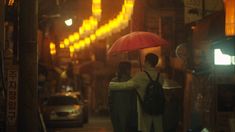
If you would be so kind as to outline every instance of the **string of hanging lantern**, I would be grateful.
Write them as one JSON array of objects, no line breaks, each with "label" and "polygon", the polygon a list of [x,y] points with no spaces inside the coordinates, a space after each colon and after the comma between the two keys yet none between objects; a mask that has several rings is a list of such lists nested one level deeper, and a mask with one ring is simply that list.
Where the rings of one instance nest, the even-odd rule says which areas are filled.
[{"label": "string of hanging lantern", "polygon": [[[91,46],[89,45],[97,40],[103,39],[110,36],[115,33],[119,32],[127,27],[128,27],[133,12],[134,4],[135,0],[125,0],[123,6],[122,4],[122,9],[115,18],[111,20],[107,23],[97,28],[98,23],[99,22],[94,20],[100,20],[100,15],[97,14],[101,13],[101,9],[97,4],[100,0],[93,0],[93,3],[97,2],[95,6],[95,3],[92,7],[93,16],[91,16],[89,20],[84,20],[82,26],[79,28],[79,32],[76,32],[68,37],[70,38],[65,38],[63,42],[60,43],[60,48],[66,48],[68,47],[70,51],[70,54],[72,54],[76,51],[78,52],[86,47]],[[84,38],[82,39],[79,38]]]},{"label": "string of hanging lantern", "polygon": [[[68,38],[64,38],[63,41],[60,41],[59,46],[59,48],[69,48],[71,55],[73,55],[74,49],[73,45],[72,44],[80,39],[80,37],[82,37],[84,36],[93,30],[95,30],[96,29],[98,25],[98,21],[100,20],[102,11],[101,8],[101,0],[92,0],[92,16],[88,17],[90,18],[88,19],[83,20],[82,25],[78,28],[78,32],[75,32],[67,37]],[[49,48],[51,49],[49,50],[55,50],[53,49]],[[52,44],[52,43],[53,42],[49,43]],[[53,53],[52,55],[54,55]]]},{"label": "string of hanging lantern", "polygon": [[129,22],[131,18],[133,11],[134,4],[134,0],[125,0],[123,5],[122,8],[122,9],[116,17],[105,24],[96,29],[96,31],[92,34],[91,34],[83,39],[78,41],[77,43],[74,43],[75,50],[78,51],[84,48],[89,46],[92,41],[93,43],[96,39],[97,40],[103,39],[110,36],[115,33],[119,32],[124,29],[129,25]]},{"label": "string of hanging lantern", "polygon": [[50,43],[50,53],[51,55],[55,55],[56,53],[56,47],[55,43],[51,42]]}]

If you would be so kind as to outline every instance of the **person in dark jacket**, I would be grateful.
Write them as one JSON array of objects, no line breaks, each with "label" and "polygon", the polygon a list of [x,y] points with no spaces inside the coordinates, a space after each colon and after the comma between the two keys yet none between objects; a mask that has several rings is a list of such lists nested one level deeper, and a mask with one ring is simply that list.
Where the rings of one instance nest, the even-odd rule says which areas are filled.
[{"label": "person in dark jacket", "polygon": [[[109,93],[109,99],[110,109],[111,119],[114,131],[115,132],[136,132],[137,130],[137,122],[136,99],[136,95],[134,90],[116,90],[114,91],[110,90]],[[119,63],[118,70],[116,75],[112,80],[112,81],[117,82],[123,82],[129,80],[131,77],[131,63],[126,61],[123,61]]]},{"label": "person in dark jacket", "polygon": [[[162,118],[162,114],[155,116],[156,115],[151,115],[143,111],[143,109],[141,106],[141,102],[140,98],[143,99],[145,92],[147,86],[149,82],[149,78],[148,77],[144,71],[146,71],[150,74],[151,78],[152,78],[156,79],[160,72],[155,68],[157,64],[159,59],[157,55],[153,53],[147,53],[145,57],[143,71],[137,72],[132,78],[125,82],[110,82],[109,85],[109,89],[113,91],[118,90],[134,90],[134,88],[140,97],[137,98],[137,103],[138,123],[138,130],[142,132],[150,132],[153,125],[154,131],[155,132],[164,132],[163,127]],[[161,73],[159,77],[159,83],[163,84],[164,80],[164,78]]]}]

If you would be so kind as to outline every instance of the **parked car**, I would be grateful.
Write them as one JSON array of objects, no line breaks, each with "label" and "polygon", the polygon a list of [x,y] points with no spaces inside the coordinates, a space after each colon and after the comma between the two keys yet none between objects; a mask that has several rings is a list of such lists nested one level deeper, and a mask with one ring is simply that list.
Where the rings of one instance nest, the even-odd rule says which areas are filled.
[{"label": "parked car", "polygon": [[52,126],[71,125],[82,126],[84,122],[84,105],[82,101],[76,94],[69,92],[64,92],[66,93],[61,93],[50,96],[45,102],[42,107],[42,111],[45,124],[48,126]]},{"label": "parked car", "polygon": [[80,92],[76,91],[72,92],[71,93],[76,95],[79,100],[81,100],[82,103],[84,107],[83,108],[83,113],[84,117],[83,115],[83,121],[84,123],[88,123],[89,119],[88,103],[88,100],[83,98],[83,97]]}]

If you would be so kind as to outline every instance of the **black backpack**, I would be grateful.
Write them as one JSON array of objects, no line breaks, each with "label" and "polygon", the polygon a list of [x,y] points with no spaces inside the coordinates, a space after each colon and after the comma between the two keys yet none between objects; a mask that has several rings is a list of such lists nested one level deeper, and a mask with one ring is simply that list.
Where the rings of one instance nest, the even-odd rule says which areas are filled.
[{"label": "black backpack", "polygon": [[165,105],[165,99],[164,92],[162,86],[159,82],[159,72],[156,80],[153,80],[147,71],[144,71],[147,75],[150,81],[149,82],[147,85],[143,99],[142,101],[138,93],[138,95],[141,101],[142,108],[144,112],[150,115],[159,115],[163,114]]}]

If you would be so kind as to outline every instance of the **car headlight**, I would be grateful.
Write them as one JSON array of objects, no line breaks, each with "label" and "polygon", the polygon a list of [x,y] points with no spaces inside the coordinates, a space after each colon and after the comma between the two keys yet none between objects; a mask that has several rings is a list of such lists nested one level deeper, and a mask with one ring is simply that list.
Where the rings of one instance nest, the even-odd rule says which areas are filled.
[{"label": "car headlight", "polygon": [[81,114],[81,109],[73,109],[71,112],[71,114],[78,114],[76,115]]}]

